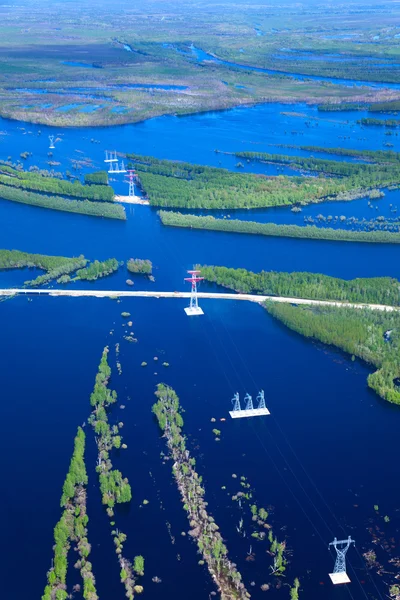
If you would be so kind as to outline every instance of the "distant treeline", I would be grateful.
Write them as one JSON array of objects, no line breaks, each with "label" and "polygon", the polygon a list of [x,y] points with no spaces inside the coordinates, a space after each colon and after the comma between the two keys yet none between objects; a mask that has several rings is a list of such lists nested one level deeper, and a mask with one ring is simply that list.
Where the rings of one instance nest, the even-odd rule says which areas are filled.
[{"label": "distant treeline", "polygon": [[126,216],[124,208],[120,204],[116,204],[105,202],[97,202],[86,200],[69,200],[64,198],[53,196],[48,196],[0,184],[0,199],[3,199],[39,207],[68,212],[100,217],[111,218],[121,220],[126,220]]},{"label": "distant treeline", "polygon": [[322,112],[331,112],[354,111],[363,111],[367,110],[369,112],[396,112],[400,111],[400,101],[396,100],[391,101],[375,102],[369,104],[365,103],[346,103],[324,104],[318,105],[318,110]]},{"label": "distant treeline", "polygon": [[334,148],[308,145],[298,147],[300,150],[338,155],[341,156],[348,156],[356,158],[360,158],[369,159],[374,162],[386,163],[391,162],[400,163],[400,153],[392,151],[374,150],[359,150],[340,148]]},{"label": "distant treeline", "polygon": [[303,298],[317,300],[328,300],[346,302],[380,304],[395,306],[400,306],[400,282],[396,279],[387,277],[367,278],[359,278],[352,280],[345,280],[316,273],[302,272],[295,272],[291,273],[270,271],[263,271],[256,273],[242,269],[212,266],[200,266],[202,276],[208,281],[213,282],[241,293]]},{"label": "distant treeline", "polygon": [[361,358],[379,369],[368,376],[368,385],[380,396],[389,402],[400,404],[400,387],[396,382],[400,376],[400,312],[376,311],[365,309],[319,306],[308,307],[270,302],[265,303],[266,308],[270,314],[295,331],[309,338],[315,339],[327,344],[331,344],[352,355]]},{"label": "distant treeline", "polygon": [[325,112],[332,112],[353,111],[359,111],[363,110],[363,111],[368,109],[368,105],[364,104],[352,103],[347,103],[343,103],[335,104],[324,104],[318,105],[318,111]]},{"label": "distant treeline", "polygon": [[364,151],[328,149],[310,146],[302,148],[311,151],[323,151],[351,156],[361,155],[375,159],[379,164],[358,164],[309,158],[261,153],[241,152],[236,155],[251,160],[258,160],[292,164],[294,168],[314,170],[320,173],[320,177],[270,176],[242,172],[240,173],[218,168],[164,160],[131,154],[127,157],[133,161],[143,189],[149,198],[150,204],[161,207],[204,208],[212,209],[249,208],[302,204],[330,199],[350,200],[365,194],[373,188],[395,186],[400,183],[400,173],[397,165],[391,164],[398,161],[397,153]]},{"label": "distant treeline", "polygon": [[260,223],[251,221],[239,220],[218,219],[211,216],[198,216],[169,211],[158,211],[163,225],[168,226],[207,230],[252,234],[268,236],[321,240],[356,242],[383,243],[400,243],[400,233],[383,231],[354,231],[313,226],[281,225],[270,223]]},{"label": "distant treeline", "polygon": [[[234,155],[248,160],[277,163],[283,165],[287,164],[294,168],[317,172],[325,174],[330,174],[348,178],[349,185],[347,186],[349,190],[356,188],[367,188],[398,183],[400,179],[398,171],[398,165],[391,164],[396,160],[393,156],[378,157],[375,154],[373,159],[382,161],[378,164],[374,163],[359,163],[340,161],[336,161],[311,157],[306,157],[275,154],[275,155],[259,152],[239,152]],[[341,149],[334,149],[336,154],[341,154]],[[323,150],[318,147],[318,150],[313,150],[319,152]],[[387,158],[389,164],[383,162]],[[331,148],[327,153],[333,153]],[[344,152],[357,152],[345,150]],[[350,156],[356,156],[351,153]]]},{"label": "distant treeline", "polygon": [[392,119],[383,119],[367,118],[363,118],[357,121],[357,123],[365,126],[375,126],[395,128],[400,126],[400,120]]},{"label": "distant treeline", "polygon": [[72,182],[52,177],[46,177],[35,172],[21,171],[5,165],[0,165],[0,184],[31,191],[36,191],[40,192],[89,200],[110,202],[114,202],[114,191],[109,185],[83,185],[77,181]]}]

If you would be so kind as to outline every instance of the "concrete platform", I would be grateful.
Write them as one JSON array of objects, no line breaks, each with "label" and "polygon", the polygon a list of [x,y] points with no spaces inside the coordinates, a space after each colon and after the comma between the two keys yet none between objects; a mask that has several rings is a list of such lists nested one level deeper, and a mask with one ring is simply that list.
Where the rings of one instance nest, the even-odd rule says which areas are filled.
[{"label": "concrete platform", "polygon": [[187,316],[193,316],[202,315],[204,314],[203,310],[199,307],[195,308],[187,307],[184,309]]},{"label": "concrete platform", "polygon": [[351,582],[351,581],[346,572],[341,572],[339,573],[330,573],[329,576],[331,579],[332,583],[336,585],[339,584],[346,584]]},{"label": "concrete platform", "polygon": [[230,411],[229,413],[232,418],[242,418],[260,416],[270,415],[270,411],[266,408],[256,409],[250,410]]}]

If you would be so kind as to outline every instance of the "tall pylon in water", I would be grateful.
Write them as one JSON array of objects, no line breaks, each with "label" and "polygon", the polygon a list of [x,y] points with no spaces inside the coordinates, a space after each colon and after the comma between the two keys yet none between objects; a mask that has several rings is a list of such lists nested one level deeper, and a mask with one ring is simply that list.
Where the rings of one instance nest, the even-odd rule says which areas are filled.
[{"label": "tall pylon in water", "polygon": [[129,184],[129,197],[134,197],[135,195],[135,191],[134,182],[136,175],[134,170],[132,169],[128,169],[127,171],[128,175],[125,175],[126,180]]},{"label": "tall pylon in water", "polygon": [[54,141],[54,135],[50,135],[48,136],[49,138],[50,145],[49,146],[50,149],[54,149],[55,148]]},{"label": "tall pylon in water", "polygon": [[237,412],[242,410],[241,409],[239,395],[238,391],[237,393],[234,394],[234,398],[232,400],[233,407],[233,411]]},{"label": "tall pylon in water", "polygon": [[112,151],[110,152],[106,150],[105,153],[105,157],[104,162],[108,163],[117,162],[118,160],[116,151],[112,152]]},{"label": "tall pylon in water", "polygon": [[356,542],[350,538],[352,537],[350,535],[347,540],[339,540],[335,537],[333,542],[329,543],[329,547],[332,546],[335,548],[337,555],[336,559],[333,573],[328,574],[329,575],[334,585],[339,584],[350,583],[350,579],[346,572],[346,554],[351,544]]},{"label": "tall pylon in water", "polygon": [[184,309],[188,316],[202,315],[204,314],[203,310],[199,307],[198,303],[197,290],[197,283],[203,280],[203,277],[199,277],[200,271],[196,270],[189,270],[188,273],[192,276],[184,280],[191,282],[192,286],[191,288],[190,305]]}]

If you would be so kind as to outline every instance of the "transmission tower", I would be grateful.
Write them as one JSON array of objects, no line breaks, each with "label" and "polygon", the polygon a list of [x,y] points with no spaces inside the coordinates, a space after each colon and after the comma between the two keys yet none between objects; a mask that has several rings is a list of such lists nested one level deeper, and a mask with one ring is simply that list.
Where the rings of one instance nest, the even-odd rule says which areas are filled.
[{"label": "transmission tower", "polygon": [[188,316],[200,315],[204,314],[203,310],[199,307],[198,303],[197,290],[197,283],[203,280],[204,278],[197,275],[201,272],[197,270],[189,270],[188,273],[192,276],[184,280],[191,282],[192,286],[191,288],[190,305],[184,309]]},{"label": "transmission tower", "polygon": [[334,545],[337,555],[333,572],[329,574],[332,581],[335,585],[338,584],[350,583],[350,579],[346,572],[346,554],[351,544],[356,542],[350,538],[352,537],[350,535],[347,540],[339,540],[335,537],[333,542],[329,543],[329,547]]},{"label": "transmission tower", "polygon": [[49,135],[49,139],[50,143],[49,147],[50,149],[54,149],[55,148],[54,141],[54,135]]},{"label": "transmission tower", "polygon": [[264,409],[266,408],[265,401],[264,390],[261,390],[258,395],[257,398],[258,404],[257,408],[260,409]]},{"label": "transmission tower", "polygon": [[233,410],[234,412],[241,411],[240,399],[239,398],[239,392],[235,393],[233,400],[232,398]]},{"label": "transmission tower", "polygon": [[252,397],[247,393],[245,396],[244,400],[246,404],[245,405],[245,410],[252,410],[254,409],[253,404]]},{"label": "transmission tower", "polygon": [[135,171],[132,169],[128,169],[125,181],[129,182],[129,197],[134,197],[135,195],[135,190],[134,183],[136,176]]},{"label": "transmission tower", "polygon": [[114,153],[112,151],[110,152],[106,150],[105,153],[105,158],[104,162],[112,163],[113,162],[118,162],[116,150]]}]

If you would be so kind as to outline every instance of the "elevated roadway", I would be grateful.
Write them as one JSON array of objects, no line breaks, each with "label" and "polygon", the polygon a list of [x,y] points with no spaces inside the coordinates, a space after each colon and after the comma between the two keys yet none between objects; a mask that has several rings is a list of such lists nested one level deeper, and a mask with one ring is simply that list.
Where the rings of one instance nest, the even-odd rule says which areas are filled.
[{"label": "elevated roadway", "polygon": [[[61,289],[29,289],[7,288],[5,289],[0,289],[0,296],[28,295],[33,296],[70,297],[87,297],[102,298],[123,297],[164,298],[173,298],[190,299],[191,292],[147,291],[119,290],[83,290]],[[368,308],[372,310],[387,311],[395,311],[400,310],[400,307],[377,304],[354,303],[337,301],[316,300],[300,298],[260,295],[233,293],[226,293],[198,292],[198,299],[229,300],[239,300],[260,303],[268,300],[274,302],[304,305],[347,307],[359,309]]]}]

